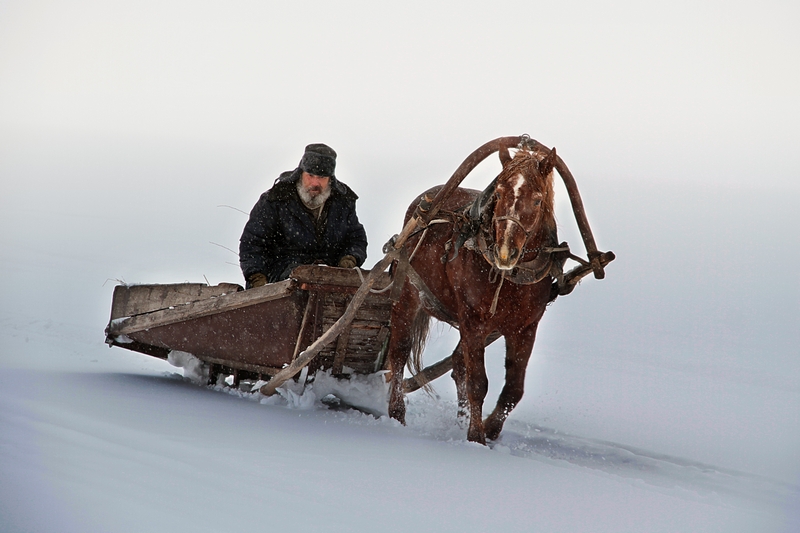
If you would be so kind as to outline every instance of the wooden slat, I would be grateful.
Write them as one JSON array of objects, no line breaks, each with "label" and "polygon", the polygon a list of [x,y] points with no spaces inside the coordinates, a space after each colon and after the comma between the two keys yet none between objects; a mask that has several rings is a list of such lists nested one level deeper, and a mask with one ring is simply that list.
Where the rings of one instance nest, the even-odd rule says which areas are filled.
[{"label": "wooden slat", "polygon": [[205,299],[238,292],[243,288],[237,284],[225,283],[214,286],[196,283],[182,283],[180,284],[121,285],[115,287],[112,301],[111,320],[137,315]]},{"label": "wooden slat", "polygon": [[319,297],[318,293],[311,293],[306,304],[299,334],[298,334],[292,358],[293,362],[295,360],[310,332],[310,329],[314,329],[314,315],[316,314]]},{"label": "wooden slat", "polygon": [[[333,267],[316,265],[300,265],[293,270],[291,274],[291,278],[297,281],[299,285],[306,283],[312,285],[322,285],[333,286],[338,288],[345,287],[353,287],[357,288],[361,286],[362,280],[361,276],[353,269],[345,269]],[[374,285],[376,289],[382,288],[389,284],[391,278],[388,273],[383,272]],[[361,270],[363,277],[369,276],[370,271]]]},{"label": "wooden slat", "polygon": [[350,328],[345,328],[337,340],[334,359],[332,365],[332,372],[336,374],[341,373],[343,364],[346,356],[350,351],[348,343],[350,336]]},{"label": "wooden slat", "polygon": [[267,285],[266,286],[190,303],[135,316],[125,319],[112,320],[108,327],[108,335],[122,335],[166,325],[242,308],[252,305],[279,299],[285,297],[291,293],[292,284],[290,280]]},{"label": "wooden slat", "polygon": [[226,359],[211,357],[207,357],[203,356],[201,360],[208,363],[219,364],[232,369],[238,369],[270,375],[275,375],[281,370],[280,368],[260,365],[246,363],[239,361],[234,361]]},{"label": "wooden slat", "polygon": [[[369,321],[385,323],[390,317],[390,312],[376,312],[375,310],[367,309],[358,309],[354,320],[361,321]],[[322,313],[325,320],[330,320],[334,321],[343,313],[343,308],[322,305]]]}]

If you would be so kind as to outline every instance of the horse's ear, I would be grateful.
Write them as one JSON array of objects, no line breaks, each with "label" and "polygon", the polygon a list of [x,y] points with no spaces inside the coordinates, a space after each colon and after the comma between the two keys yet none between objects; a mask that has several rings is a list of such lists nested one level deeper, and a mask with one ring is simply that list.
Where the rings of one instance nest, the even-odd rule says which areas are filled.
[{"label": "horse's ear", "polygon": [[539,170],[542,175],[545,176],[549,175],[553,170],[556,164],[557,159],[558,157],[554,146],[550,151],[548,155],[539,163]]},{"label": "horse's ear", "polygon": [[499,157],[503,168],[505,168],[507,165],[512,159],[507,148],[500,148],[498,152]]}]

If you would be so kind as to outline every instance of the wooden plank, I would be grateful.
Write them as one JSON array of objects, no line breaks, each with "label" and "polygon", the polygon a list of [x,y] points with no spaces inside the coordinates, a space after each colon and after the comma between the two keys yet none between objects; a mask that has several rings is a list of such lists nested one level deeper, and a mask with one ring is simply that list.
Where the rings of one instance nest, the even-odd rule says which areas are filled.
[{"label": "wooden plank", "polygon": [[[346,269],[334,267],[315,265],[300,265],[292,271],[291,276],[300,286],[305,283],[312,285],[323,285],[338,288],[349,287],[353,287],[357,288],[361,286],[362,280],[361,276],[353,269]],[[388,273],[383,272],[377,279],[375,285],[376,289],[380,289],[390,284],[391,278]],[[370,271],[361,270],[363,276],[366,277],[370,274]]]},{"label": "wooden plank", "polygon": [[107,329],[108,335],[128,335],[135,332],[185,321],[233,310],[286,297],[292,292],[292,283],[289,279],[282,282],[271,284],[257,288],[198,301],[127,318],[112,320]]},{"label": "wooden plank", "polygon": [[[368,317],[360,317],[357,319],[355,327],[359,329],[369,330],[372,329],[380,329],[380,326],[389,322],[388,318],[383,320],[377,319],[373,315]],[[321,320],[324,326],[328,326],[336,322],[337,318],[336,315],[323,316]]]},{"label": "wooden plank", "polygon": [[[350,322],[349,327],[345,327],[337,340],[335,351],[335,354],[332,365],[332,371],[335,375],[341,373],[343,364],[348,351],[348,343],[353,322]],[[349,298],[344,298],[345,302],[349,303]]]},{"label": "wooden plank", "polygon": [[[368,323],[372,322],[377,323],[385,323],[389,321],[390,316],[390,312],[375,312],[374,310],[366,309],[359,309],[356,313],[355,320],[359,322]],[[342,313],[343,308],[331,307],[323,305],[322,319],[327,322],[335,322]]]},{"label": "wooden plank", "polygon": [[355,294],[357,287],[345,286],[341,286],[326,284],[306,283],[302,283],[298,286],[303,290],[330,293]]},{"label": "wooden plank", "polygon": [[247,364],[278,368],[291,363],[294,348],[298,337],[307,295],[300,291],[294,291],[287,297],[225,312],[211,314],[197,318],[133,332],[126,335],[129,339],[144,344],[190,353],[203,360],[214,358],[225,361],[231,368],[243,368],[241,364]]},{"label": "wooden plank", "polygon": [[218,364],[235,370],[236,369],[246,370],[257,373],[266,374],[271,376],[276,374],[282,369],[275,367],[245,363],[217,357],[198,357],[204,362],[212,364]]},{"label": "wooden plank", "polygon": [[[363,317],[368,319],[372,316],[379,320],[386,320],[391,314],[391,305],[365,305],[358,309],[357,317]],[[338,316],[342,314],[346,306],[340,304],[326,299],[323,303],[322,309],[325,316]]]},{"label": "wooden plank", "polygon": [[386,352],[390,351],[387,341],[390,332],[388,322],[385,326],[381,326],[381,330],[375,338],[375,342],[378,346],[378,355],[375,360],[372,370],[372,372],[375,372],[386,369]]},{"label": "wooden plank", "polygon": [[350,350],[349,349],[348,343],[350,335],[350,328],[345,328],[339,336],[335,350],[335,354],[332,365],[332,372],[336,374],[341,373],[343,364],[346,356]]},{"label": "wooden plank", "polygon": [[319,297],[318,293],[310,293],[304,312],[299,334],[298,334],[292,358],[292,360],[296,359],[297,355],[300,351],[305,339],[307,338],[310,332],[309,330],[314,328],[314,318],[312,315],[316,314]]},{"label": "wooden plank", "polygon": [[214,286],[197,283],[182,283],[180,284],[134,285],[119,285],[115,287],[112,301],[111,320],[155,311],[189,303],[196,301],[241,291],[242,287],[236,284],[224,283]]}]

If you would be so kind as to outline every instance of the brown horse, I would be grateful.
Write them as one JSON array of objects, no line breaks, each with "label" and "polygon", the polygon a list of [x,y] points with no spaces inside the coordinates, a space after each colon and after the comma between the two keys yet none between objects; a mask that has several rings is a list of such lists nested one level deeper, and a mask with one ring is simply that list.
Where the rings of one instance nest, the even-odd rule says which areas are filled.
[{"label": "brown horse", "polygon": [[[565,256],[557,247],[553,191],[553,169],[557,158],[555,149],[547,151],[519,149],[513,159],[505,151],[502,171],[485,192],[459,188],[444,202],[437,219],[409,239],[404,250],[408,254],[411,273],[391,314],[392,331],[388,354],[392,376],[389,404],[389,415],[405,424],[403,373],[412,351],[412,367],[419,368],[430,315],[460,329],[460,342],[453,355],[453,377],[457,387],[460,422],[469,417],[468,440],[482,443],[498,438],[507,417],[523,396],[525,373],[532,350],[538,325],[547,305],[553,298],[553,279],[560,275]],[[484,363],[484,347],[499,336],[504,336],[506,345],[505,384],[494,410],[484,422],[482,412],[488,384]],[[413,215],[418,200],[407,210],[406,221]],[[437,187],[425,193],[431,198],[441,187]],[[395,273],[404,267],[395,263]]]}]

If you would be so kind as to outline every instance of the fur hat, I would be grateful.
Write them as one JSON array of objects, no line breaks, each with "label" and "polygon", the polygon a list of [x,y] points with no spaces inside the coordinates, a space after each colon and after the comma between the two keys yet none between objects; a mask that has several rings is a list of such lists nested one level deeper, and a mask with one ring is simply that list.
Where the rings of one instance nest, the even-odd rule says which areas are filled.
[{"label": "fur hat", "polygon": [[318,143],[307,145],[299,166],[302,170],[310,174],[321,176],[334,178],[335,174],[336,158],[337,154],[333,149],[324,144]]}]

